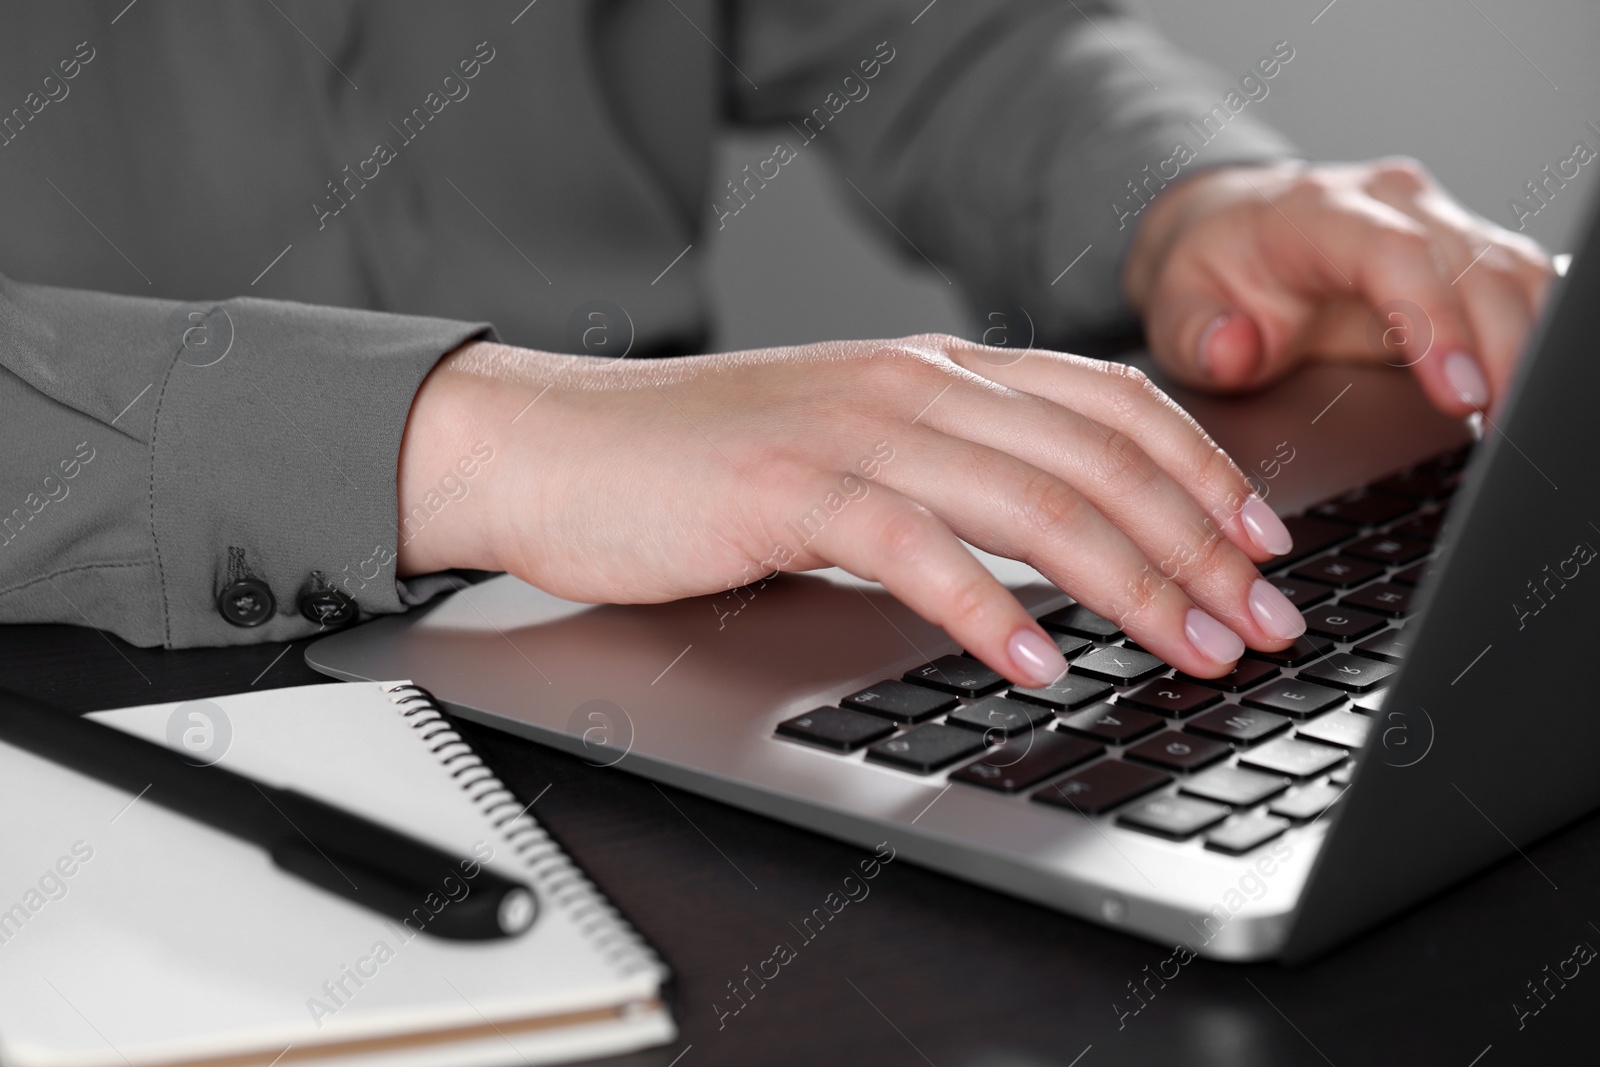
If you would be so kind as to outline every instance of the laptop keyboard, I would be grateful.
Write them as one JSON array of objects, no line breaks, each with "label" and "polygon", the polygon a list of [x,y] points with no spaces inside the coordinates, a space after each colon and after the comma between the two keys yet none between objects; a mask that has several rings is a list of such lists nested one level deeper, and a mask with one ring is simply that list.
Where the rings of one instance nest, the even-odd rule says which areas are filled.
[{"label": "laptop keyboard", "polygon": [[1047,688],[1019,688],[967,655],[947,655],[779,724],[776,737],[917,775],[1004,794],[1059,810],[1067,817],[1109,815],[1121,826],[1176,842],[1202,841],[1207,848],[1240,856],[1323,814],[1338,800],[1350,778],[1350,754],[1368,742],[1374,705],[1407,653],[1404,625],[1471,446],[1465,446],[1285,519],[1296,544],[1290,554],[1263,563],[1262,570],[1303,613],[1309,630],[1288,649],[1273,654],[1249,650],[1231,673],[1215,680],[1181,675],[1122,634],[1115,624],[1076,604],[1038,616],[1071,664],[1068,674]]}]

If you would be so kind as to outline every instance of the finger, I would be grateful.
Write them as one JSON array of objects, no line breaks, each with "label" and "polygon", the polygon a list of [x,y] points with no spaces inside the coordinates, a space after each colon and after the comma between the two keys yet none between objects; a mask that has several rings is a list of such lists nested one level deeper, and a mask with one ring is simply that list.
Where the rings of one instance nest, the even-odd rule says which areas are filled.
[{"label": "finger", "polygon": [[1363,299],[1352,297],[1336,297],[1323,302],[1303,328],[1300,341],[1306,355],[1320,360],[1370,362],[1375,359],[1390,367],[1409,368],[1434,350],[1431,322],[1408,302],[1373,308]]},{"label": "finger", "polygon": [[[1550,254],[1528,235],[1511,231],[1471,212],[1441,189],[1420,164],[1406,157],[1378,161],[1365,187],[1375,198],[1407,214],[1425,225],[1445,254],[1451,277],[1457,276],[1486,246],[1495,245],[1502,265],[1515,271],[1530,289],[1530,296],[1535,296],[1553,272]],[[1529,300],[1537,308],[1537,299]]]},{"label": "finger", "polygon": [[[982,345],[952,345],[951,357],[1000,385],[1032,395],[1093,419],[1097,424],[1134,440],[1196,503],[1229,541],[1259,563],[1292,549],[1292,539],[1283,523],[1255,494],[1243,474],[1194,419],[1141,372],[1130,366],[1044,351],[1030,351],[1027,357],[1005,366],[985,366]],[[1007,420],[997,413],[992,420],[1002,425]]]},{"label": "finger", "polygon": [[[1055,643],[1014,597],[932,512],[881,484],[840,513],[807,547],[821,558],[867,580],[876,581],[923,618],[944,629],[967,650],[1015,684],[1032,687],[1048,685],[1066,673],[1067,663]],[[827,492],[839,484],[836,476],[818,483]]]},{"label": "finger", "polygon": [[1527,284],[1496,250],[1492,250],[1458,278],[1455,284],[1462,292],[1468,317],[1478,340],[1491,395],[1500,396],[1508,389],[1515,366],[1534,324],[1534,315]]},{"label": "finger", "polygon": [[1359,185],[1362,191],[1375,200],[1405,214],[1423,225],[1429,232],[1440,255],[1440,262],[1450,265],[1449,276],[1454,277],[1484,247],[1483,231],[1493,225],[1469,212],[1440,189],[1420,162],[1406,157],[1392,157],[1374,161],[1369,166],[1355,168],[1351,173],[1362,175]]},{"label": "finger", "polygon": [[1472,330],[1459,292],[1442,273],[1432,237],[1424,226],[1403,213],[1369,198],[1349,198],[1337,224],[1329,212],[1307,225],[1312,239],[1326,243],[1330,265],[1342,270],[1368,303],[1376,309],[1391,301],[1406,300],[1418,305],[1432,329],[1432,346],[1411,368],[1436,406],[1447,412],[1464,415],[1489,403],[1490,387],[1481,363],[1482,340]]},{"label": "finger", "polygon": [[1181,255],[1167,266],[1156,284],[1147,323],[1147,337],[1158,362],[1178,380],[1201,388],[1232,390],[1258,388],[1286,374],[1304,354],[1294,342],[1316,305],[1246,260],[1224,264]]},{"label": "finger", "polygon": [[[1263,581],[1253,560],[1228,540],[1196,501],[1130,437],[1036,396],[991,390],[960,383],[928,414],[941,413],[935,427],[953,436],[917,444],[928,460],[896,471],[897,488],[930,506],[958,531],[979,530],[985,538],[1005,537],[984,520],[990,515],[1014,513],[1019,506],[1036,511],[1066,510],[1086,500],[1096,514],[1072,519],[1089,533],[1100,535],[1096,520],[1107,520],[1120,537],[1095,542],[1121,554],[1125,539],[1138,551],[1137,573],[1110,574],[1125,590],[1163,582],[1176,583],[1196,605],[1255,648],[1276,650],[1305,631],[1303,619],[1271,584]],[[1073,540],[1062,541],[1058,523],[1050,521],[1024,521],[1000,551],[1025,551],[1027,560],[1048,575],[1067,575],[1081,581],[1073,561],[1086,558],[1102,562],[1112,557],[1084,556],[1086,546]],[[1213,448],[1210,454],[1231,471],[1225,456]],[[1151,647],[1167,647],[1160,638],[1151,638]],[[967,452],[968,441],[982,447]],[[1209,655],[1219,646],[1199,649]]]},{"label": "finger", "polygon": [[899,490],[929,507],[963,539],[983,549],[1028,563],[1080,602],[1113,621],[1163,660],[1191,674],[1212,677],[1228,672],[1246,647],[1236,633],[1192,600],[1178,583],[1162,578],[1143,551],[1084,496],[1058,478],[1009,454],[930,431],[906,443],[907,462],[883,475]]},{"label": "finger", "polygon": [[1517,359],[1527,341],[1551,273],[1550,257],[1531,239],[1503,229],[1467,211],[1437,187],[1415,161],[1393,160],[1380,165],[1368,187],[1372,195],[1425,225],[1460,301],[1466,318],[1478,342],[1480,361],[1492,394],[1498,396],[1507,389]]}]

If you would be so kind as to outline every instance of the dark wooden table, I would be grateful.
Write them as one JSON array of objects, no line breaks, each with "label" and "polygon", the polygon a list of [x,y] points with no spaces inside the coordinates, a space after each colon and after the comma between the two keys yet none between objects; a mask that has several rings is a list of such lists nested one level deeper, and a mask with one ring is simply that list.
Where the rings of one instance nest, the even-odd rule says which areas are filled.
[{"label": "dark wooden table", "polygon": [[[512,788],[539,801],[535,811],[674,966],[681,1039],[671,1047],[611,1062],[632,1065],[784,1064],[967,1067],[1088,1067],[1149,1064],[1286,1065],[1444,1064],[1456,1067],[1600,1062],[1592,1013],[1600,1006],[1600,974],[1583,968],[1564,985],[1550,978],[1543,1010],[1519,1019],[1513,1006],[1535,1007],[1527,982],[1544,982],[1581,941],[1600,948],[1600,821],[1592,817],[1303,970],[1189,962],[1135,1015],[1130,990],[1173,953],[899,861],[884,869],[865,898],[846,906],[813,941],[803,943],[791,925],[820,904],[867,853],[843,844],[467,724],[465,732]],[[171,652],[135,649],[95,631],[58,626],[0,627],[0,684],[74,711],[209,696],[243,690],[327,681],[304,665],[301,644]],[[796,945],[798,955],[737,1014],[719,1019],[715,1004],[733,1005],[727,985],[770,956],[779,941]],[[1526,707],[1513,716],[1531,730],[1539,709]]]}]

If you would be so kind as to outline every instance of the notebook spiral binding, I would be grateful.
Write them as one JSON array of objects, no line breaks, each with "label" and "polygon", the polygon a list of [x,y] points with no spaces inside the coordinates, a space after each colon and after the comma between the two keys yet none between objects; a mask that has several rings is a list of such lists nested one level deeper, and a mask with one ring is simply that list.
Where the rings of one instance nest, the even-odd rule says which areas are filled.
[{"label": "notebook spiral binding", "polygon": [[406,683],[384,687],[389,697],[450,774],[474,802],[527,869],[540,895],[570,913],[586,937],[627,977],[645,970],[666,975],[666,965],[560,846],[554,842],[513,793],[490,770],[456,730],[433,694],[421,686]]}]

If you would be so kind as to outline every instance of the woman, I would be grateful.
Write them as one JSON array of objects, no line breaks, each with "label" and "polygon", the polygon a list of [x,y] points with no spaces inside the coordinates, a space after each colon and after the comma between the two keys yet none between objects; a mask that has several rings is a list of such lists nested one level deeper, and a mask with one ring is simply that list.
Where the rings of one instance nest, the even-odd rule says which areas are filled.
[{"label": "woman", "polygon": [[[1254,566],[1289,547],[1287,531],[1200,429],[1136,371],[1038,349],[1015,361],[950,337],[857,341],[653,361],[594,359],[593,328],[625,317],[633,356],[704,352],[705,301],[693,270],[701,226],[735,227],[783,189],[783,166],[804,151],[825,152],[889,231],[984,304],[1027,306],[1045,338],[1088,337],[1140,319],[1156,357],[1182,381],[1219,390],[1253,388],[1307,359],[1370,351],[1366,329],[1380,305],[1405,299],[1431,322],[1431,344],[1405,359],[1440,408],[1461,415],[1494,402],[1542,298],[1550,264],[1535,244],[1464,211],[1411,161],[1311,166],[1255,121],[1251,105],[1294,71],[1292,43],[1263,41],[1259,60],[1229,83],[1196,66],[1111,4],[1046,0],[531,4],[519,9],[401,4],[176,5],[148,0],[112,15],[82,2],[21,8],[0,48],[10,114],[0,120],[0,275],[0,399],[7,464],[0,482],[0,620],[88,622],[146,646],[287,640],[427,598],[448,568],[503,569],[574,600],[636,602],[720,591],[770,572],[838,564],[889,589],[1015,683],[1043,685],[1066,669],[1057,647],[956,539],[1024,560],[1183,672],[1216,677],[1245,650],[1284,648],[1304,623]],[[722,117],[774,129],[775,150],[732,176],[710,173],[712,137]]]}]

